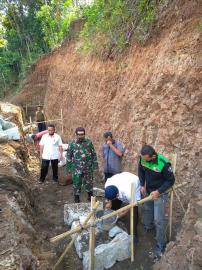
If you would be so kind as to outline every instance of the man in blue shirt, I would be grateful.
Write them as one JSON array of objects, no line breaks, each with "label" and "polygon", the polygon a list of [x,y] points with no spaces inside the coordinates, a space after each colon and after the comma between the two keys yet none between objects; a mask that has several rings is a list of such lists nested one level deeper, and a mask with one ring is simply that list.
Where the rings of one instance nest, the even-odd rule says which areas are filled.
[{"label": "man in blue shirt", "polygon": [[122,172],[122,163],[121,165],[123,155],[124,153],[124,148],[122,144],[122,143],[117,140],[113,139],[113,137],[112,132],[108,131],[104,133],[104,136],[105,142],[102,146],[102,151],[104,162],[104,169],[105,181],[114,175]]}]

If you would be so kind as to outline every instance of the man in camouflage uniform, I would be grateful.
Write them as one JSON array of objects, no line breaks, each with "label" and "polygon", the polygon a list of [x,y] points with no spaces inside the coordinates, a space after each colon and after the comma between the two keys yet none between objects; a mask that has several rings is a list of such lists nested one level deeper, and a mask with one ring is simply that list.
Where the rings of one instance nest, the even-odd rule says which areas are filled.
[{"label": "man in camouflage uniform", "polygon": [[66,166],[68,174],[71,174],[73,182],[74,192],[74,199],[76,203],[80,202],[80,196],[82,184],[88,194],[88,198],[89,202],[93,192],[93,172],[98,169],[97,157],[91,140],[85,137],[85,128],[80,127],[75,130],[76,135],[76,139],[71,141],[70,141],[67,152],[67,162]]}]

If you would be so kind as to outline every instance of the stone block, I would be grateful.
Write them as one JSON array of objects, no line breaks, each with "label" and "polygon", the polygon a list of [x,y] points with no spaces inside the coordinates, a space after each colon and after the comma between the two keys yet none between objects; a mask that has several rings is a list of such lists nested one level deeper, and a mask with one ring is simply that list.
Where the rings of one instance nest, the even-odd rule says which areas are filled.
[{"label": "stone block", "polygon": [[[89,247],[89,237],[90,229],[86,230],[85,230],[78,234],[78,235],[74,243],[75,248],[77,253],[80,259],[81,257],[82,259],[84,251],[85,252],[88,251]],[[102,244],[104,240],[104,236],[101,230],[96,229],[96,236],[95,245],[96,247],[101,244]],[[71,230],[79,226],[79,221],[74,221],[72,224]],[[80,217],[80,222],[83,223],[85,218],[86,217]]]},{"label": "stone block", "polygon": [[[121,233],[119,233],[110,243],[106,244],[102,244],[95,248],[95,265],[94,269],[97,270],[102,270],[111,268],[116,262],[117,261],[121,261],[129,258],[130,256],[130,236],[125,232]],[[89,257],[89,253],[87,250],[83,255],[83,270],[87,270],[88,268]]]},{"label": "stone block", "polygon": [[114,238],[117,234],[125,232],[124,231],[124,230],[117,226],[114,226],[113,228],[109,230],[109,236],[110,238]]}]

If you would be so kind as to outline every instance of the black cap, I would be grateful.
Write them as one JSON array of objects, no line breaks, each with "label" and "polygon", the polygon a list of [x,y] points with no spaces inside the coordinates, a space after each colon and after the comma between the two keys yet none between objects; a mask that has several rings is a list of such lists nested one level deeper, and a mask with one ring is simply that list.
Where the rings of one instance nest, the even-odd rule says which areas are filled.
[{"label": "black cap", "polygon": [[76,135],[85,135],[85,129],[82,127],[77,127],[75,131]]},{"label": "black cap", "polygon": [[104,138],[111,137],[112,139],[112,132],[110,131],[106,131],[104,134]]}]

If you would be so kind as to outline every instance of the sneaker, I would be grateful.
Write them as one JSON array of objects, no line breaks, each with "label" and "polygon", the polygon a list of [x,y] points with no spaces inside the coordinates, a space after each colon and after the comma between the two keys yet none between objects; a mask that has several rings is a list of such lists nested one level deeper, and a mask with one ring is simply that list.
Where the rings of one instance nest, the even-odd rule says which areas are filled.
[{"label": "sneaker", "polygon": [[76,203],[80,203],[80,196],[78,195],[74,195],[74,202]]},{"label": "sneaker", "polygon": [[58,183],[58,179],[54,178],[52,179],[53,181],[53,183]]},{"label": "sneaker", "polygon": [[88,192],[88,198],[87,199],[90,203],[91,199],[91,196],[93,196],[93,192]]},{"label": "sneaker", "polygon": [[145,235],[151,232],[154,228],[155,227],[146,228],[145,226],[143,229],[143,235]]},{"label": "sneaker", "polygon": [[44,182],[44,180],[39,179],[38,182],[38,184],[43,184]]},{"label": "sneaker", "polygon": [[165,250],[165,247],[163,247],[163,248],[158,245],[157,244],[154,250],[154,259],[155,261],[159,261],[161,258]]}]

